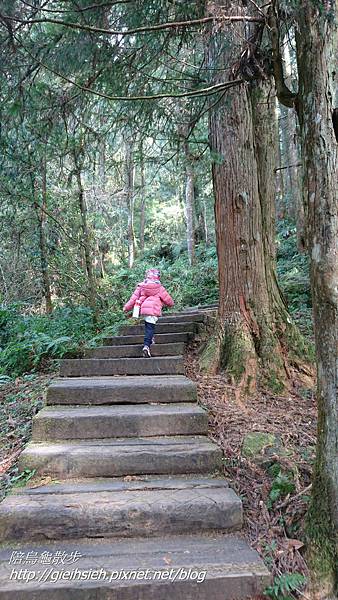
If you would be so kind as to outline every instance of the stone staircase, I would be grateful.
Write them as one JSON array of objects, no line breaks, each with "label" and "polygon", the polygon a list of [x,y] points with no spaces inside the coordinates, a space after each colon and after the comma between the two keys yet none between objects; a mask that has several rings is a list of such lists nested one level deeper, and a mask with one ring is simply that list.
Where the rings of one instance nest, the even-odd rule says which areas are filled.
[{"label": "stone staircase", "polygon": [[0,504],[0,600],[192,600],[230,600],[258,596],[270,581],[269,575],[258,555],[236,533],[242,526],[242,502],[220,474],[222,455],[220,449],[207,438],[208,417],[205,411],[197,405],[195,384],[184,376],[183,347],[202,327],[210,309],[196,309],[161,318],[156,327],[156,343],[152,348],[153,358],[140,358],[143,326],[124,327],[120,336],[106,339],[104,346],[88,351],[84,358],[61,360],[61,377],[48,388],[46,407],[34,418],[32,440],[21,454],[19,469],[35,469],[38,480],[30,486],[16,490]]}]

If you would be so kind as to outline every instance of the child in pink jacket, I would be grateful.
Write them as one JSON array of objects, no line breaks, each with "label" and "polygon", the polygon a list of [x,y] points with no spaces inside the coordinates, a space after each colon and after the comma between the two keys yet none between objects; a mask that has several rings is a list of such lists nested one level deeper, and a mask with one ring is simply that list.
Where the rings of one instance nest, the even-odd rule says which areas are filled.
[{"label": "child in pink jacket", "polygon": [[170,295],[162,285],[160,281],[160,271],[157,269],[150,269],[146,271],[146,276],[144,281],[138,284],[133,294],[123,308],[125,312],[132,310],[137,301],[140,305],[140,314],[144,316],[145,326],[143,356],[147,357],[151,357],[150,348],[153,341],[155,328],[155,324],[161,315],[161,310],[163,304],[169,307],[173,307],[174,303]]}]

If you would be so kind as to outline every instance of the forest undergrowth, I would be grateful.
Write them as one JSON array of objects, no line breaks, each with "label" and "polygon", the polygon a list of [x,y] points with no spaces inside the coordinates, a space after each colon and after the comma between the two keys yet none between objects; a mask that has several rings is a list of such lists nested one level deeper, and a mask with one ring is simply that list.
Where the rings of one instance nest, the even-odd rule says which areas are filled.
[{"label": "forest undergrowth", "polygon": [[13,486],[22,486],[34,473],[26,471],[22,473],[18,473],[17,460],[22,450],[31,437],[32,421],[33,417],[42,409],[45,404],[46,391],[49,384],[58,374],[55,368],[55,364],[45,363],[42,371],[21,376],[8,383],[3,384],[0,388],[0,502]]},{"label": "forest undergrowth", "polygon": [[[274,600],[285,600],[300,596],[306,598],[302,591],[308,578],[308,569],[304,556],[306,545],[304,529],[306,512],[310,498],[312,467],[315,455],[316,433],[316,409],[314,380],[309,377],[300,382],[296,373],[288,393],[281,396],[262,390],[246,399],[241,398],[225,374],[209,375],[201,372],[198,361],[198,341],[190,347],[185,374],[197,383],[199,403],[207,409],[209,414],[209,435],[224,451],[223,466],[224,475],[243,501],[244,517],[243,533],[248,541],[261,555],[273,576],[273,583],[267,591],[268,596]],[[252,432],[270,434],[277,442],[276,446],[268,443],[253,457],[243,455],[245,442]]]}]

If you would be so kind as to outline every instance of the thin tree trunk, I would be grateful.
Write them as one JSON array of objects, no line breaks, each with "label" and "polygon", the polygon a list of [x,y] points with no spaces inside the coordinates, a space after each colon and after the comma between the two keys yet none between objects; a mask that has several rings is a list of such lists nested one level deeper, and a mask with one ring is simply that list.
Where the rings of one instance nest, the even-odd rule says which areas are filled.
[{"label": "thin tree trunk", "polygon": [[189,149],[189,145],[187,141],[184,143],[185,157],[185,201],[186,223],[186,231],[188,255],[190,265],[193,265],[195,261],[195,240],[194,219],[195,207],[194,184],[195,175],[192,160]]},{"label": "thin tree trunk", "polygon": [[105,142],[104,138],[100,141],[99,145],[98,154],[98,171],[99,187],[103,194],[104,192],[105,194],[106,184],[106,153]]},{"label": "thin tree trunk", "polygon": [[204,234],[205,244],[208,245],[209,240],[209,236],[207,218],[207,211],[206,200],[204,199],[202,204],[203,208],[202,213],[202,219]]},{"label": "thin tree trunk", "polygon": [[195,205],[196,225],[194,235],[195,233],[195,242],[197,243],[202,242],[207,243],[207,239],[208,233],[207,229],[206,212],[206,205],[205,198],[201,196],[199,188],[197,186],[195,180],[194,193],[195,201]]},{"label": "thin tree trunk", "polygon": [[46,156],[44,156],[42,172],[42,203],[39,224],[40,222],[39,232],[40,238],[41,260],[41,265],[44,285],[46,306],[46,312],[50,314],[53,310],[53,307],[51,295],[51,285],[48,266],[48,255],[46,237],[45,231],[47,214],[46,216],[47,204],[47,163]]},{"label": "thin tree trunk", "polygon": [[97,241],[96,243],[96,248],[97,262],[99,266],[100,272],[100,276],[102,280],[105,276],[104,257],[104,253],[100,247],[99,243]]},{"label": "thin tree trunk", "polygon": [[144,251],[144,247],[145,243],[144,239],[145,227],[145,205],[146,201],[145,190],[145,168],[144,161],[142,143],[141,145],[141,159],[140,166],[141,190],[140,213],[140,250],[142,254]]},{"label": "thin tree trunk", "polygon": [[299,80],[298,116],[299,115],[305,190],[308,241],[311,264],[311,280],[317,365],[318,440],[311,503],[308,515],[309,556],[313,572],[312,598],[333,598],[338,591],[337,552],[338,510],[338,371],[337,367],[338,355],[338,250],[337,145],[332,118],[337,105],[335,97],[336,89],[337,14],[334,3],[329,1],[322,4],[322,10],[314,0],[303,0],[299,9],[297,44]]},{"label": "thin tree trunk", "polygon": [[124,171],[124,181],[125,191],[128,213],[128,266],[132,269],[135,259],[135,245],[134,222],[134,170],[133,147],[133,142],[129,137],[125,142]]},{"label": "thin tree trunk", "polygon": [[89,228],[87,218],[87,208],[83,186],[82,181],[81,169],[78,163],[76,156],[74,154],[74,159],[76,171],[76,178],[78,190],[78,202],[79,206],[82,232],[82,241],[84,253],[86,276],[87,274],[88,288],[88,293],[90,301],[90,305],[94,312],[94,319],[97,315],[97,288],[96,279],[93,266],[93,254],[90,229]]},{"label": "thin tree trunk", "polygon": [[284,181],[282,167],[283,167],[282,160],[282,122],[279,104],[276,99],[276,105],[275,110],[278,117],[278,134],[277,157],[276,185],[276,190],[277,196],[276,201],[278,214],[279,218],[284,218]]},{"label": "thin tree trunk", "polygon": [[[53,306],[51,294],[51,284],[48,263],[48,255],[46,235],[45,228],[46,230],[46,221],[47,217],[46,213],[47,207],[47,165],[46,156],[44,156],[42,163],[42,182],[41,195],[42,203],[40,207],[37,201],[34,203],[36,211],[38,224],[39,238],[40,261],[43,287],[43,293],[45,300],[46,312],[50,314],[53,310]],[[36,188],[33,181],[33,194],[36,195]]]},{"label": "thin tree trunk", "polygon": [[287,216],[290,221],[294,223],[296,222],[296,216],[295,203],[293,202],[292,173],[292,167],[293,161],[290,150],[291,145],[290,142],[290,135],[288,117],[288,109],[281,105],[280,108],[280,126],[281,148],[281,165],[283,168],[280,173],[283,180],[283,211],[285,216]]},{"label": "thin tree trunk", "polygon": [[[292,212],[297,228],[297,236],[298,248],[300,252],[304,252],[306,244],[303,197],[301,188],[302,174],[302,169],[300,165],[300,158],[299,137],[297,115],[294,108],[290,109],[282,107],[283,113],[285,116],[285,126],[287,137],[285,144],[288,150],[286,161],[290,190],[289,200],[292,204],[293,209]],[[292,89],[292,81],[293,69],[291,60],[289,38],[285,36],[283,45],[284,53],[284,59],[286,78],[286,84]]]}]

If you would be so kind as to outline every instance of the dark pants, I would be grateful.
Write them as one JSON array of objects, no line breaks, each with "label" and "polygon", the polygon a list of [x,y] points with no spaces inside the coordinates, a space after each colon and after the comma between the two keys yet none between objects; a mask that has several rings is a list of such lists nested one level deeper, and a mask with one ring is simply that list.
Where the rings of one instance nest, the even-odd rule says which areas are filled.
[{"label": "dark pants", "polygon": [[143,323],[145,324],[144,341],[144,345],[151,347],[152,341],[154,334],[155,329],[155,325],[154,323],[150,323],[146,321]]}]

